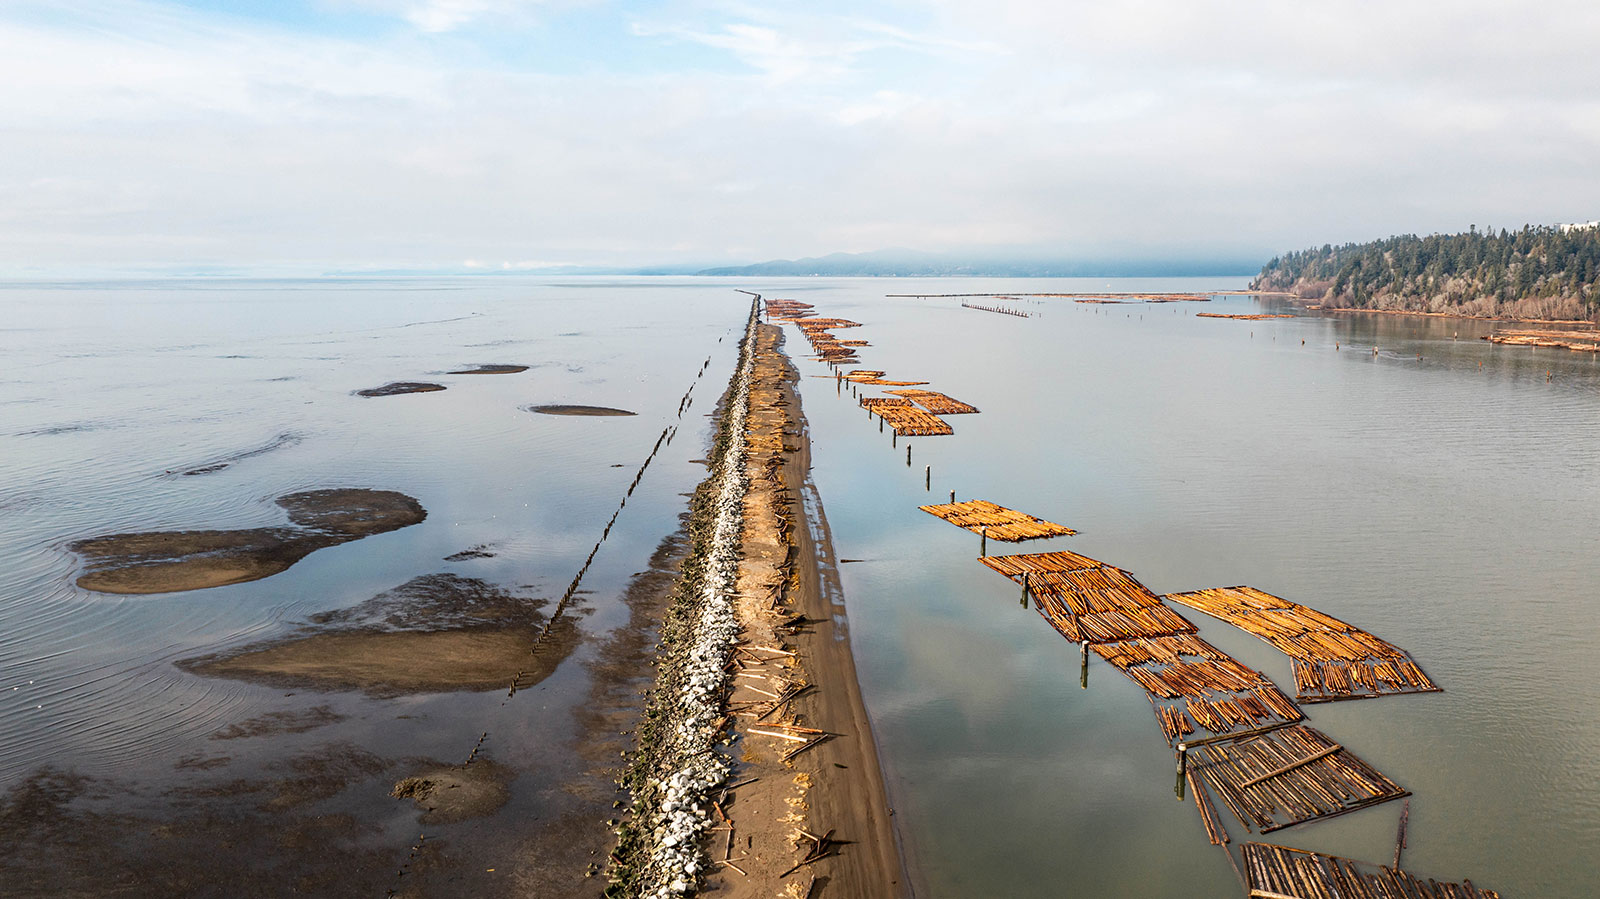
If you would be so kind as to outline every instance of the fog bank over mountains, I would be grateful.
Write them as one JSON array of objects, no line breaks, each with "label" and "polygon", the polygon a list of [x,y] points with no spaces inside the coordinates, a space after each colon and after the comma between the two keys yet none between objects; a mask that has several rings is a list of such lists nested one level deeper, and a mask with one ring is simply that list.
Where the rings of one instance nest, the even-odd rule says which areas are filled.
[{"label": "fog bank over mountains", "polygon": [[907,249],[889,249],[864,253],[835,253],[819,257],[773,260],[749,265],[716,267],[697,270],[693,274],[709,276],[945,277],[1097,277],[1250,275],[1259,270],[1261,260],[1213,258],[1147,258],[1080,260],[928,253]]}]

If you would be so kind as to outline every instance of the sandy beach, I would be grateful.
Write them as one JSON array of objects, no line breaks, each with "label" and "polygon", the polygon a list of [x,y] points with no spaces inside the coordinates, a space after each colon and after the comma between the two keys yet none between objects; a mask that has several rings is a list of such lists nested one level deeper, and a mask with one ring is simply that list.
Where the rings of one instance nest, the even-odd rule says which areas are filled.
[{"label": "sandy beach", "polygon": [[[799,376],[782,352],[782,334],[775,325],[758,328],[750,420],[745,443],[752,484],[747,494],[738,591],[744,645],[729,705],[742,759],[730,782],[737,784],[716,809],[726,830],[712,835],[714,871],[707,887],[730,896],[908,896],[871,728],[860,694],[835,570],[837,565],[821,503],[809,479],[810,441],[795,385]],[[769,701],[774,685],[800,685],[804,691],[785,704]]]},{"label": "sandy beach", "polygon": [[655,688],[648,695],[625,783],[633,798],[607,873],[616,896],[682,894],[704,880],[706,889],[734,896],[900,895],[907,891],[877,757],[845,634],[831,545],[818,498],[808,482],[809,447],[793,369],[781,352],[781,331],[758,322],[756,305],[747,327],[739,365],[721,404],[709,475],[696,491],[689,516],[690,552],[662,627]]}]

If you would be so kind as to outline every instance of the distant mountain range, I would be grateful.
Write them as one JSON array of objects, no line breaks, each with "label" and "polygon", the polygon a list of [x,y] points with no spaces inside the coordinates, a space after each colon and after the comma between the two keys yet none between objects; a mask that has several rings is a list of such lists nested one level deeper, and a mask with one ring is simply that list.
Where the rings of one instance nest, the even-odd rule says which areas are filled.
[{"label": "distant mountain range", "polygon": [[818,257],[772,260],[753,264],[705,267],[703,263],[633,266],[552,265],[535,267],[481,268],[446,267],[381,269],[343,269],[322,272],[323,277],[458,276],[689,276],[744,277],[1069,277],[1249,276],[1260,270],[1261,259],[1193,258],[1131,258],[1091,260],[1067,260],[1023,257],[1019,254],[987,257],[954,253],[931,253],[908,249],[888,249],[862,253],[835,253]]},{"label": "distant mountain range", "polygon": [[912,250],[894,249],[855,254],[841,253],[791,260],[775,260],[748,265],[716,267],[694,271],[695,275],[752,277],[769,276],[799,277],[812,276],[839,277],[1103,277],[1248,275],[1258,270],[1259,260],[1193,259],[1145,259],[1078,261],[1026,259],[976,259],[970,256],[926,253]]}]

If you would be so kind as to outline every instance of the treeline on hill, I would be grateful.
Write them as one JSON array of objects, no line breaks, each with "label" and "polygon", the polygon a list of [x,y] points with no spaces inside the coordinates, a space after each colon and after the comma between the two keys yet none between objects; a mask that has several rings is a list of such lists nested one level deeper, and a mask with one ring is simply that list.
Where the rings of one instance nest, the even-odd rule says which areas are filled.
[{"label": "treeline on hill", "polygon": [[1600,227],[1525,227],[1518,231],[1472,230],[1465,234],[1427,236],[1403,235],[1361,244],[1329,245],[1281,255],[1264,266],[1252,285],[1255,289],[1284,291],[1329,307],[1438,312],[1495,317],[1554,319],[1594,319],[1600,311]]}]

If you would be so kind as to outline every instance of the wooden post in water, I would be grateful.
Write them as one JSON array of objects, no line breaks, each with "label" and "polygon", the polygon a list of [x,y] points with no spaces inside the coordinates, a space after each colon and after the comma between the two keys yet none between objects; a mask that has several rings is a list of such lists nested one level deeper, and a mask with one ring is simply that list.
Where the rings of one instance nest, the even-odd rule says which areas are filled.
[{"label": "wooden post in water", "polygon": [[1089,644],[1087,640],[1083,640],[1080,644],[1081,656],[1081,668],[1080,685],[1082,689],[1087,689],[1087,680],[1089,656]]},{"label": "wooden post in water", "polygon": [[931,464],[926,466],[925,475],[925,491],[931,492]]},{"label": "wooden post in water", "polygon": [[983,527],[980,532],[981,540],[980,556],[986,557],[987,553],[986,549],[987,543],[987,527]]},{"label": "wooden post in water", "polygon": [[955,491],[953,488],[950,492],[950,502],[952,505],[955,501]]},{"label": "wooden post in water", "polygon": [[1406,834],[1409,815],[1409,798],[1406,798],[1398,826],[1397,843],[1392,868],[1397,871],[1400,867],[1402,851],[1406,844]]},{"label": "wooden post in water", "polygon": [[907,467],[911,467],[911,446],[908,442],[906,457],[906,463]]},{"label": "wooden post in water", "polygon": [[1030,572],[1024,572],[1022,580],[1022,584],[1021,599],[1020,603],[1022,607],[1026,608],[1029,598],[1030,586],[1029,582]]},{"label": "wooden post in water", "polygon": [[1186,773],[1187,745],[1180,742],[1177,746],[1177,760],[1175,793],[1179,801],[1184,800]]}]

